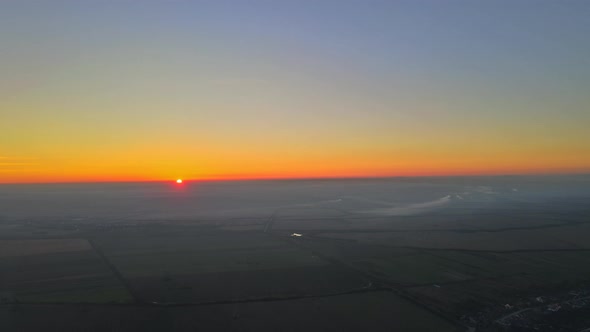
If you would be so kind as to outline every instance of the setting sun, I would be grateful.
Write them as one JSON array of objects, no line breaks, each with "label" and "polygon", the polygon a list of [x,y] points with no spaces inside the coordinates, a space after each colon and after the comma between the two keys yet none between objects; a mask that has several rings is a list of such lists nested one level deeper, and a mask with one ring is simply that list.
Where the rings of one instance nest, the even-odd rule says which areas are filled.
[{"label": "setting sun", "polygon": [[[1,56],[0,129],[0,183],[158,181],[188,185],[171,177],[181,175],[192,180],[231,180],[287,178],[329,178],[590,173],[589,104],[587,89],[590,79],[587,62],[590,46],[583,31],[590,30],[585,11],[558,1],[517,1],[524,16],[513,14],[511,6],[474,4],[469,1],[453,1],[446,7],[433,0],[419,6],[412,1],[351,1],[346,6],[335,0],[325,0],[317,8],[314,1],[279,1],[272,7],[243,1],[148,1],[106,1],[113,5],[96,4],[101,10],[88,10],[77,1],[57,0],[46,6],[30,5],[36,1],[0,1],[0,33],[3,49],[11,50],[10,56]],[[530,14],[527,2],[533,3],[538,14]],[[435,32],[420,20],[438,25]],[[534,54],[534,61],[519,52]],[[294,29],[306,21],[306,29]],[[249,28],[240,29],[242,20]]]},{"label": "setting sun", "polygon": [[590,331],[590,68],[590,0],[320,0],[152,0],[148,1],[0,0],[0,331],[81,330],[219,330],[302,331],[310,330],[510,331]]}]

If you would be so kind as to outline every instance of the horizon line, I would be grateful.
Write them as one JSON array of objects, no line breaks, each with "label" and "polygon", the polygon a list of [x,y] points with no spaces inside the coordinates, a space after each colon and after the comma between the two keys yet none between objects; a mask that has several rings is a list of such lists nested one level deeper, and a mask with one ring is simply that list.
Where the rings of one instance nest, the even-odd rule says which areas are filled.
[{"label": "horizon line", "polygon": [[[230,177],[192,178],[181,178],[183,183],[208,182],[237,182],[260,181],[295,181],[348,180],[393,179],[424,178],[458,178],[489,177],[526,177],[543,176],[547,177],[558,176],[582,176],[586,175],[590,176],[590,170],[575,172],[549,172],[527,173],[485,173],[471,174],[467,173],[457,174],[441,174],[419,175],[391,175],[335,176],[314,176],[298,177],[294,176],[290,177]],[[123,180],[87,180],[43,181],[0,182],[0,185],[15,185],[38,184],[69,184],[132,183],[174,183],[179,178],[172,178],[168,179]]]}]

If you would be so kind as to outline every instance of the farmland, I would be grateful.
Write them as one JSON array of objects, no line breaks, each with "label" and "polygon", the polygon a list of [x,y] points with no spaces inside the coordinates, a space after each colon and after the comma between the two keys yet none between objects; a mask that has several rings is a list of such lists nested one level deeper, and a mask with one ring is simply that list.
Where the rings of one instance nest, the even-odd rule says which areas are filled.
[{"label": "farmland", "polygon": [[[365,215],[367,201],[321,200],[319,206],[302,203],[269,208],[223,210],[206,216],[195,210],[190,218],[72,217],[66,221],[56,217],[2,218],[0,225],[0,329],[32,331],[48,326],[55,330],[131,330],[155,331],[169,328],[184,331],[199,329],[244,330],[347,330],[462,331],[472,329],[481,331],[548,330],[560,324],[575,332],[590,324],[583,314],[589,310],[590,274],[590,213],[584,199],[541,204],[506,200],[489,201],[477,196],[471,203],[459,200],[448,208],[411,215],[390,216]],[[246,204],[264,206],[265,198],[253,199]],[[171,200],[165,204],[186,204],[191,201],[180,196],[183,200]],[[273,188],[273,197],[285,184]]]}]

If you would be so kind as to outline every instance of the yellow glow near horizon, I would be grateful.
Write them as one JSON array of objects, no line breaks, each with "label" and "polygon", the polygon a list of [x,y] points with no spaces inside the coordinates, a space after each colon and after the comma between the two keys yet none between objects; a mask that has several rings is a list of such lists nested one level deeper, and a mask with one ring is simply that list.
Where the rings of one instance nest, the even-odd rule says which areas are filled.
[{"label": "yellow glow near horizon", "polygon": [[[405,2],[346,5],[329,15],[318,15],[316,5],[297,5],[297,11],[286,5],[264,6],[243,3],[244,12],[230,6],[188,2],[127,2],[99,5],[93,10],[56,0],[43,7],[28,1],[0,2],[0,35],[5,51],[0,62],[0,183],[47,182],[173,181],[180,176],[186,180],[473,175],[563,173],[590,173],[590,100],[587,92],[590,80],[587,63],[589,22],[583,10],[553,10],[545,4],[534,7],[543,15],[514,15],[500,10],[491,12],[484,7],[454,5],[417,7]],[[414,22],[438,22],[436,30]],[[535,38],[547,34],[560,38]]]}]

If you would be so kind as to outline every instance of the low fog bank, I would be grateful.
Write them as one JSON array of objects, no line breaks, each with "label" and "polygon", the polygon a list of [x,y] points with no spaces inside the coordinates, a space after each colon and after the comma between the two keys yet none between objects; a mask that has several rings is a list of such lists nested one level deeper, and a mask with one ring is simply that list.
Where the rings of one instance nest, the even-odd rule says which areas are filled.
[{"label": "low fog bank", "polygon": [[444,214],[459,211],[476,212],[482,209],[506,209],[560,206],[575,210],[586,207],[590,199],[590,175],[570,175],[566,176],[518,176],[411,178],[315,180],[188,182],[181,184],[157,182],[147,183],[42,184],[0,185],[0,222],[56,220],[80,222],[98,220],[105,222],[165,220],[196,220],[207,218],[266,218],[280,210],[289,211],[289,215],[309,216],[317,211],[336,211],[346,215],[394,217],[398,216]]}]

